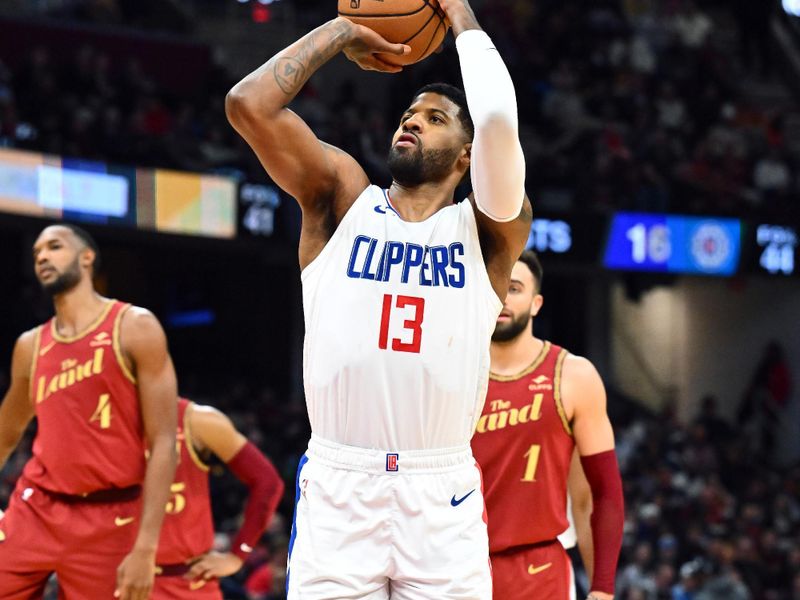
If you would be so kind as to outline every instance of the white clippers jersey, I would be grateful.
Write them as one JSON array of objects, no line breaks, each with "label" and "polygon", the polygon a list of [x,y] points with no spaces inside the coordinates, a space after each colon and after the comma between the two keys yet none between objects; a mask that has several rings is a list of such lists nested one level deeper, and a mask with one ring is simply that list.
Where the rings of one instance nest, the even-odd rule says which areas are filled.
[{"label": "white clippers jersey", "polygon": [[356,200],[319,256],[302,271],[306,333],[304,351],[304,382],[311,429],[319,437],[342,444],[384,450],[427,450],[468,445],[484,402],[488,382],[490,338],[502,306],[489,281],[479,243],[476,220],[470,201],[446,207],[421,223],[404,222],[391,205],[386,191],[371,185]]}]

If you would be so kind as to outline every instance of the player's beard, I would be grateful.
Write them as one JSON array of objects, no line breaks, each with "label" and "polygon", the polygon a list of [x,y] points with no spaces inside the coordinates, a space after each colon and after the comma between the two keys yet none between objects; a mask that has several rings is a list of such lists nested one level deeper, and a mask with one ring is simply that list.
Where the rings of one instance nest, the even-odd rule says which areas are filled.
[{"label": "player's beard", "polygon": [[515,317],[510,321],[506,323],[497,323],[491,338],[493,342],[507,342],[515,339],[525,331],[530,331],[531,323],[531,315],[528,313],[522,313],[519,317]]},{"label": "player's beard", "polygon": [[415,187],[424,183],[442,181],[451,173],[461,148],[432,149],[428,150],[422,148],[422,143],[418,141],[414,148],[399,148],[393,145],[390,149],[387,161],[388,167],[394,181],[405,187]]},{"label": "player's beard", "polygon": [[40,282],[43,291],[52,297],[70,290],[77,286],[81,278],[80,268],[77,256],[75,259],[63,272],[59,273],[55,279],[48,283]]}]

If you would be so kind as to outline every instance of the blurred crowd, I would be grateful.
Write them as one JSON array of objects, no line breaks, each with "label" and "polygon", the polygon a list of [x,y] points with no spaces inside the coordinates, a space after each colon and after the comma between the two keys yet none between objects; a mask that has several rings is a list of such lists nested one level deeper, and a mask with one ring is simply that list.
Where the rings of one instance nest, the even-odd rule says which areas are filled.
[{"label": "blurred crowd", "polygon": [[[517,87],[522,139],[528,162],[528,191],[540,206],[555,209],[625,209],[785,216],[797,202],[800,187],[786,129],[788,106],[747,97],[747,82],[776,80],[766,23],[772,2],[669,0],[600,0],[588,4],[555,0],[495,0],[476,4],[482,24],[492,34],[510,68]],[[0,62],[0,144],[71,156],[131,164],[195,170],[229,170],[259,181],[264,177],[261,167],[225,121],[223,99],[233,80],[220,68],[212,66],[201,92],[182,96],[158,86],[134,56],[121,65],[97,47],[77,47],[71,56],[56,56],[43,45],[13,70]],[[388,182],[384,162],[390,133],[412,92],[423,83],[439,79],[458,81],[457,61],[450,43],[441,57],[408,69],[404,77],[383,79],[392,91],[388,107],[369,103],[350,80],[342,80],[333,100],[322,101],[312,82],[295,101],[295,107],[322,138],[352,153],[379,184]]]},{"label": "blurred crowd", "polygon": [[617,450],[621,465],[626,501],[626,522],[624,544],[618,574],[617,599],[631,600],[800,600],[800,465],[780,469],[768,466],[758,449],[759,440],[718,416],[714,398],[705,398],[700,414],[689,426],[681,426],[668,411],[660,416],[637,417],[617,431]]}]

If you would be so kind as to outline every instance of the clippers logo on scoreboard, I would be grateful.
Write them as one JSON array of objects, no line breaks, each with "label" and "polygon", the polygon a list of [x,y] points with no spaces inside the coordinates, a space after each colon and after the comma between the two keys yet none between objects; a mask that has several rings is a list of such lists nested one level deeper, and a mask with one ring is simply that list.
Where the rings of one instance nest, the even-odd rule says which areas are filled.
[{"label": "clippers logo on scoreboard", "polygon": [[387,453],[386,458],[386,472],[398,472],[398,454],[394,453]]},{"label": "clippers logo on scoreboard", "polygon": [[691,237],[691,254],[698,268],[703,271],[718,271],[726,262],[730,256],[732,243],[728,232],[716,223],[712,222],[699,225]]}]

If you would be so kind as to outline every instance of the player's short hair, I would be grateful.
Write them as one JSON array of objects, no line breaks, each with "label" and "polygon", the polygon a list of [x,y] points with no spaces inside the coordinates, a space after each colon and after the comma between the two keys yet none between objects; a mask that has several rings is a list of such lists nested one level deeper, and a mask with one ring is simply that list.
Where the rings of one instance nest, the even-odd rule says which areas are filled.
[{"label": "player's short hair", "polygon": [[412,98],[416,98],[422,94],[429,92],[438,94],[448,98],[459,107],[458,117],[463,128],[471,141],[474,136],[474,125],[469,112],[466,96],[463,90],[453,85],[445,83],[433,83],[424,86],[417,91]]},{"label": "player's short hair", "polygon": [[58,225],[70,230],[83,244],[94,252],[95,258],[93,265],[93,272],[95,273],[99,270],[101,263],[101,256],[99,247],[94,238],[84,229],[76,225],[69,223],[59,223]]},{"label": "player's short hair", "polygon": [[527,249],[523,251],[518,260],[526,265],[532,273],[536,283],[536,293],[540,292],[542,288],[543,278],[543,268],[536,253],[533,250]]}]

